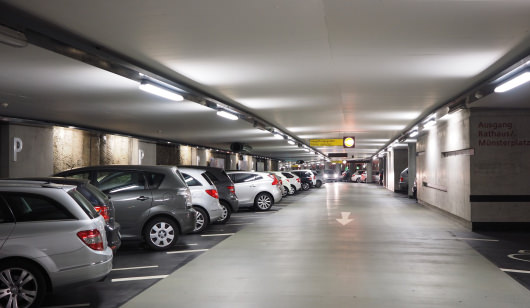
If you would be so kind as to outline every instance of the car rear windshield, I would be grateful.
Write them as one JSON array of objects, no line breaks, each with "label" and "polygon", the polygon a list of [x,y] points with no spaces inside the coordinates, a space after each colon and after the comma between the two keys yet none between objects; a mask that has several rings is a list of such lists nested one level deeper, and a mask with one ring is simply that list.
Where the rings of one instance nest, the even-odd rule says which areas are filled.
[{"label": "car rear windshield", "polygon": [[292,174],[288,173],[282,173],[285,177],[289,178],[293,178],[294,176]]},{"label": "car rear windshield", "polygon": [[201,174],[202,176],[208,183],[209,184],[213,186],[214,185],[212,181],[209,177],[207,173],[205,172]]},{"label": "car rear windshield", "polygon": [[92,219],[98,217],[99,215],[94,208],[90,202],[79,192],[75,189],[71,189],[73,190],[68,191],[68,193],[76,202],[87,215],[88,216]]}]

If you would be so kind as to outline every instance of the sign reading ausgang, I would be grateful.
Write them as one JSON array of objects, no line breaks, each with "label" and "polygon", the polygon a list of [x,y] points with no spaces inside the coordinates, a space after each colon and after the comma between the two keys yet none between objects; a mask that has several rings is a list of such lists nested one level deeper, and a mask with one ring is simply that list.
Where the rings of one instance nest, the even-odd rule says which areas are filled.
[{"label": "sign reading ausgang", "polygon": [[314,147],[331,146],[342,146],[343,144],[343,139],[310,139],[310,146]]}]

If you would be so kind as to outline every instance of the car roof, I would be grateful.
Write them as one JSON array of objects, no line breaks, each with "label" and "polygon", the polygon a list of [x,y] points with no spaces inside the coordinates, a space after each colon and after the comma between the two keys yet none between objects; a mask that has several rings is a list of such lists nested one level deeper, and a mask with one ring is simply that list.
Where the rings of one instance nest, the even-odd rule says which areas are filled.
[{"label": "car roof", "polygon": [[32,188],[30,187],[37,188],[47,188],[62,189],[66,190],[75,189],[76,185],[59,184],[42,181],[29,180],[11,179],[2,179],[0,182],[0,187],[17,187]]},{"label": "car roof", "polygon": [[78,185],[85,185],[90,183],[88,179],[84,179],[64,177],[30,177],[26,178],[17,178],[12,180],[33,181],[37,181],[42,182],[59,184]]},{"label": "car roof", "polygon": [[178,169],[177,165],[98,165],[96,166],[91,166],[71,169],[62,171],[57,173],[58,174],[67,173],[73,171],[89,171],[96,170],[111,169],[119,170],[142,171],[149,171],[156,172],[156,171],[160,172],[170,170],[174,168]]}]

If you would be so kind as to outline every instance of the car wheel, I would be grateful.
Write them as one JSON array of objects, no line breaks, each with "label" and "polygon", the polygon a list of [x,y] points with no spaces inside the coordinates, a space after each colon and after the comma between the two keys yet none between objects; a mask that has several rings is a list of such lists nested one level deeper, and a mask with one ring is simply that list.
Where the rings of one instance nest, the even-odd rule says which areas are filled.
[{"label": "car wheel", "polygon": [[291,185],[291,190],[289,192],[290,195],[294,195],[296,192],[296,187],[293,185]]},{"label": "car wheel", "polygon": [[230,218],[232,211],[230,207],[225,201],[221,201],[220,204],[221,207],[223,211],[222,215],[216,222],[216,224],[226,224]]},{"label": "car wheel", "polygon": [[309,183],[303,182],[305,183],[300,184],[302,185],[302,190],[306,191],[309,190],[310,186]]},{"label": "car wheel", "polygon": [[274,202],[272,197],[270,194],[262,192],[257,195],[254,202],[255,208],[259,211],[265,211],[270,210]]},{"label": "car wheel", "polygon": [[46,287],[45,278],[41,270],[36,266],[30,263],[22,261],[2,261],[2,265],[0,265],[0,307],[39,307],[46,293]]},{"label": "car wheel", "polygon": [[320,188],[322,185],[322,181],[318,180],[317,179],[315,187],[318,188]]},{"label": "car wheel", "polygon": [[289,193],[289,188],[286,186],[282,187],[284,188],[282,191],[282,197],[284,197],[288,195]]},{"label": "car wheel", "polygon": [[178,229],[175,223],[171,219],[164,217],[156,217],[147,223],[144,229],[144,237],[147,244],[152,250],[156,250],[160,251],[168,249],[175,245],[178,239]]},{"label": "car wheel", "polygon": [[196,212],[196,222],[195,227],[192,233],[200,233],[205,230],[209,223],[209,217],[206,211],[203,209],[199,207],[193,207]]},{"label": "car wheel", "polygon": [[356,182],[359,183],[361,183],[361,179],[359,178],[357,178]]}]

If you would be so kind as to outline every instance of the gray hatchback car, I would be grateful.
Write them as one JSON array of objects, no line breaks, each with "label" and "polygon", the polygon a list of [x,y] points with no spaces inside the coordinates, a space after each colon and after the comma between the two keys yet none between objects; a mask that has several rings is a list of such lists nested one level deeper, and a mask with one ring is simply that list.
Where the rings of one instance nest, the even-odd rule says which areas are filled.
[{"label": "gray hatchback car", "polygon": [[90,281],[96,281],[105,277],[112,269],[113,252],[107,244],[104,218],[96,212],[88,200],[76,190],[76,186],[51,184],[42,182],[18,181],[0,181],[0,307],[38,307],[47,292],[73,284]]},{"label": "gray hatchback car", "polygon": [[190,191],[177,167],[173,166],[119,165],[110,165],[108,166],[96,166],[74,169],[56,174],[56,176],[88,179],[92,184],[111,197],[116,213],[116,221],[120,222],[122,239],[144,240],[149,247],[154,250],[168,250],[177,243],[180,234],[188,233],[193,231],[196,223],[196,213],[192,207]]}]

